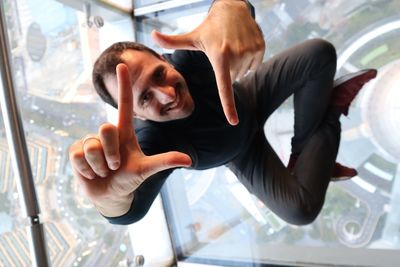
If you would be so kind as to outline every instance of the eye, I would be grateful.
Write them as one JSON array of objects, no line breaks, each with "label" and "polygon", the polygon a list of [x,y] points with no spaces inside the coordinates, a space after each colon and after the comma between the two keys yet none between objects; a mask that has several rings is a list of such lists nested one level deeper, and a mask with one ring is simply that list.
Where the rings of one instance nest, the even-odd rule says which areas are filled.
[{"label": "eye", "polygon": [[161,68],[157,68],[157,70],[155,71],[153,76],[156,81],[162,81],[164,79],[165,75],[165,70],[162,66]]},{"label": "eye", "polygon": [[151,102],[152,97],[152,93],[150,92],[145,92],[147,93],[143,94],[142,99],[142,104],[145,104],[149,102],[150,100]]}]

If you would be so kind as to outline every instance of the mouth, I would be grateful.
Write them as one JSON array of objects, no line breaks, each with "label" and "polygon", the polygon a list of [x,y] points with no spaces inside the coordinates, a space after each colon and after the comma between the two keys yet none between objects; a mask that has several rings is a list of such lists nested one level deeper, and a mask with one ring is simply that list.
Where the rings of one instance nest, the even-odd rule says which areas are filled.
[{"label": "mouth", "polygon": [[171,103],[166,106],[165,111],[168,112],[177,108],[180,106],[180,96],[181,95],[177,94],[175,101]]}]

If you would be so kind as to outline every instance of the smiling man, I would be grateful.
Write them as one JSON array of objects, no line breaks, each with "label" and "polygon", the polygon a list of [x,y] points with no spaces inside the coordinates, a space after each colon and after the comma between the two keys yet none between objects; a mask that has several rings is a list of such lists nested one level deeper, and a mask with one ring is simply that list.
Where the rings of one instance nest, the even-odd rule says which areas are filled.
[{"label": "smiling man", "polygon": [[[70,158],[73,169],[80,185],[102,215],[112,223],[127,224],[140,220],[147,212],[168,176],[175,168],[184,167],[195,169],[205,169],[223,165],[228,166],[249,191],[255,195],[280,217],[290,223],[300,225],[311,223],[318,215],[323,205],[328,184],[332,180],[347,179],[357,174],[355,170],[335,162],[340,140],[340,116],[348,114],[349,106],[363,85],[376,76],[376,70],[366,70],[345,76],[334,83],[334,76],[336,68],[336,50],[330,43],[319,39],[306,41],[277,55],[266,62],[261,63],[265,47],[261,32],[250,14],[247,0],[216,0],[213,4],[205,21],[191,33],[179,36],[167,36],[154,32],[153,39],[164,47],[179,49],[171,54],[160,55],[143,45],[132,42],[116,43],[104,51],[96,61],[93,72],[93,82],[98,93],[103,100],[118,109],[118,126],[107,123],[100,126],[98,134],[89,135],[71,146]],[[294,95],[295,121],[292,142],[292,155],[286,168],[268,142],[264,132],[264,124],[269,117],[290,95]]]},{"label": "smiling man", "polygon": [[[160,56],[155,56],[152,52],[145,53],[134,49],[138,44],[128,42],[116,44],[109,49],[112,50],[121,50],[120,58],[122,62],[126,62],[127,67],[131,72],[130,79],[133,81],[132,86],[135,110],[135,117],[145,120],[149,120],[161,122],[166,121],[182,119],[188,116],[193,112],[194,104],[185,80],[181,74],[170,64]],[[104,80],[106,90],[110,93],[112,100],[111,104],[117,103],[118,95],[118,82],[113,70],[113,74],[109,73],[105,75]],[[105,70],[95,68],[100,76],[94,76],[101,80],[101,76]],[[97,85],[96,88],[101,88]]]}]

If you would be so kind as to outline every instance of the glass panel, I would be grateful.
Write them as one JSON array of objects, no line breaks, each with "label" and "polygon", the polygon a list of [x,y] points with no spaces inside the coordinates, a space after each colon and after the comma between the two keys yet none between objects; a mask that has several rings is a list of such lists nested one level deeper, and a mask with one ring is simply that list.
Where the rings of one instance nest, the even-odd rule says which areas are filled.
[{"label": "glass panel", "polygon": [[[400,24],[397,16],[400,11],[400,1],[379,1],[365,0],[349,2],[345,1],[271,1],[253,0],[257,15],[257,21],[263,30],[267,46],[265,60],[282,50],[306,39],[318,37],[328,39],[336,46],[338,55],[338,76],[364,68],[379,68],[378,78],[368,84],[353,104],[350,117],[342,120],[342,141],[337,161],[357,168],[359,175],[350,181],[330,184],[324,208],[316,221],[309,226],[297,227],[287,224],[270,211],[241,185],[233,174],[225,167],[203,171],[178,170],[169,179],[165,198],[169,207],[168,217],[172,227],[179,255],[191,261],[218,260],[251,262],[311,262],[331,264],[356,265],[367,264],[376,259],[373,253],[381,253],[387,262],[393,262],[400,248],[400,207],[395,204],[400,202],[400,149],[398,138],[400,131],[399,111],[400,57]],[[160,12],[138,18],[138,40],[161,52],[169,52],[153,45],[149,33],[155,28],[165,33],[176,34],[191,30],[203,20],[209,5],[191,5],[177,9]],[[283,161],[287,162],[290,151],[290,140],[293,134],[293,106],[290,98],[267,122],[265,129],[269,141]]]},{"label": "glass panel", "polygon": [[[37,0],[5,0],[4,4],[7,16],[7,24],[12,54],[13,71],[18,100],[22,116],[34,179],[41,209],[41,219],[45,224],[46,239],[52,266],[98,266],[105,262],[112,266],[116,266],[133,258],[133,252],[131,247],[127,229],[110,225],[83,196],[74,182],[68,157],[68,148],[76,140],[91,132],[97,132],[97,127],[107,119],[104,105],[97,96],[91,84],[91,69],[94,61],[101,51],[112,42],[133,38],[132,23],[129,16],[123,17],[117,14],[102,27],[88,26],[86,14],[72,8],[73,1]],[[0,131],[0,167],[2,205],[0,266],[30,266],[29,251],[26,238],[17,227],[21,210],[17,203],[17,197],[3,131]]]},{"label": "glass panel", "polygon": [[[0,266],[6,266],[11,260],[15,265],[12,266],[27,266],[31,264],[27,231],[23,227],[25,222],[22,214],[16,182],[13,172],[5,130],[3,118],[2,114],[0,112]],[[3,90],[3,85],[0,78],[0,90]],[[23,250],[23,254],[19,252]]]}]

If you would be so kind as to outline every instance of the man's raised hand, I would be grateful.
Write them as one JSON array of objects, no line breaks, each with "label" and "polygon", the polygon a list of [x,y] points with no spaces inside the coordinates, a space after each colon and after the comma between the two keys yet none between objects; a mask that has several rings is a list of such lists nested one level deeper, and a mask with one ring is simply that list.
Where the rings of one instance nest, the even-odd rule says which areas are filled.
[{"label": "man's raised hand", "polygon": [[156,173],[168,169],[178,167],[187,167],[191,166],[191,159],[188,155],[178,152],[171,152],[150,156],[145,156],[139,145],[134,131],[133,120],[133,96],[128,67],[124,64],[117,65],[118,93],[118,122],[117,127],[110,123],[106,123],[100,126],[98,135],[91,135],[82,140],[77,141],[71,146],[69,155],[74,174],[85,194],[94,204],[103,215],[110,217],[115,217],[125,214],[129,209],[133,200],[133,193],[147,178]]},{"label": "man's raised hand", "polygon": [[245,2],[238,0],[216,0],[213,5],[207,17],[202,24],[189,33],[174,36],[170,35],[164,35],[155,31],[152,32],[153,39],[162,47],[172,49],[178,49],[201,50],[206,54],[210,61],[214,70],[220,98],[226,118],[230,124],[235,125],[239,122],[235,106],[234,96],[232,88],[233,81],[244,76],[250,70],[255,70],[262,62],[265,50],[265,44],[262,33],[253,18],[252,18]]}]

